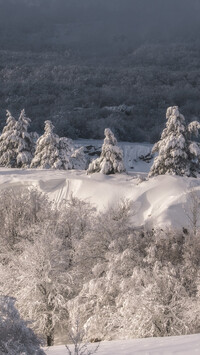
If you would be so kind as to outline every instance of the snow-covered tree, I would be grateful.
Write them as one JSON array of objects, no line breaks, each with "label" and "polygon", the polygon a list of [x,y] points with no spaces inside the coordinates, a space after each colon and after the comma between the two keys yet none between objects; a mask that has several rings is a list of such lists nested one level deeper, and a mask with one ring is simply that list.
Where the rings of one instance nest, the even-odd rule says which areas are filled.
[{"label": "snow-covered tree", "polygon": [[73,153],[71,157],[72,165],[73,169],[75,169],[86,170],[88,166],[88,159],[85,153],[84,152],[84,147],[79,147],[81,148],[76,149]]},{"label": "snow-covered tree", "polygon": [[20,114],[18,121],[16,123],[15,127],[16,141],[17,149],[16,166],[17,168],[28,167],[30,164],[33,156],[32,153],[33,146],[33,141],[30,134],[28,132],[28,128],[30,124],[31,120],[25,116],[25,110],[23,109]]},{"label": "snow-covered tree", "polygon": [[25,110],[22,110],[17,122],[8,110],[7,113],[7,123],[3,130],[2,134],[0,137],[0,165],[14,168],[15,167],[19,168],[24,167],[28,167],[30,163],[32,158],[33,148],[33,141],[31,136],[28,132],[28,128],[31,120],[25,116]]},{"label": "snow-covered tree", "polygon": [[54,341],[55,328],[59,329],[65,325],[67,329],[68,315],[66,301],[70,296],[72,285],[68,270],[70,261],[69,252],[63,245],[62,239],[57,237],[54,231],[45,223],[42,230],[40,226],[32,227],[32,235],[33,241],[23,240],[21,248],[22,252],[19,254],[13,254],[12,260],[9,261],[9,266],[2,264],[0,268],[1,281],[0,282],[3,293],[9,294],[17,299],[17,306],[23,318],[32,322],[32,326],[37,334],[41,334],[46,338],[46,342],[49,346],[53,345]]},{"label": "snow-covered tree", "polygon": [[169,174],[183,176],[195,176],[195,172],[199,170],[200,150],[200,145],[196,142],[192,142],[190,139],[191,134],[195,133],[197,135],[198,131],[200,127],[200,125],[197,121],[190,123],[187,127],[184,116],[179,112],[178,106],[168,107],[166,114],[167,123],[166,124],[166,128],[163,130],[160,141],[155,144],[152,151],[153,153],[158,152],[158,156],[155,158],[154,163],[150,171],[149,176],[151,177],[156,175]]},{"label": "snow-covered tree", "polygon": [[2,133],[0,137],[0,164],[1,166],[14,167],[16,163],[15,142],[15,137],[14,133],[16,122],[15,118],[13,117],[9,111],[7,111],[7,118],[6,125],[3,129]]},{"label": "snow-covered tree", "polygon": [[104,142],[102,147],[102,151],[100,157],[91,162],[87,171],[87,173],[101,172],[101,173],[105,174],[109,174],[120,173],[125,171],[125,169],[123,161],[123,153],[121,149],[117,146],[117,141],[114,135],[110,129],[106,128],[104,132],[105,136]]},{"label": "snow-covered tree", "polygon": [[33,225],[41,225],[48,221],[52,219],[55,212],[55,208],[54,211],[50,202],[47,198],[46,195],[33,188],[27,188],[18,186],[9,188],[1,189],[0,194],[0,241],[1,245],[0,250],[0,259],[1,257],[5,258],[6,253],[5,250],[2,250],[2,242],[7,251],[16,251],[16,245],[23,239],[27,238],[32,239],[31,233],[31,229]]},{"label": "snow-covered tree", "polygon": [[59,157],[61,161],[61,165],[62,164],[60,168],[65,170],[72,169],[72,165],[71,156],[73,153],[74,149],[73,145],[73,141],[70,139],[65,137],[61,137],[59,140]]},{"label": "snow-covered tree", "polygon": [[72,140],[64,137],[61,138],[53,132],[54,128],[52,122],[48,120],[49,121],[45,121],[45,125],[44,134],[37,140],[36,145],[36,149],[34,157],[31,164],[31,168],[42,168],[47,169],[51,168],[56,169],[62,169],[66,170],[72,168],[71,160],[70,158],[73,151],[73,147]]},{"label": "snow-covered tree", "polygon": [[44,352],[40,347],[41,342],[31,329],[27,327],[27,322],[23,321],[20,317],[19,313],[15,307],[15,299],[7,296],[0,296],[0,354],[9,354],[18,355],[22,354],[27,355],[41,355],[45,354]]},{"label": "snow-covered tree", "polygon": [[47,120],[45,123],[44,134],[37,140],[36,145],[36,149],[34,157],[31,163],[31,168],[42,168],[47,169],[52,168],[56,169],[60,168],[61,164],[62,164],[60,159],[59,156],[59,137],[53,132],[54,128],[54,127],[51,121]]}]

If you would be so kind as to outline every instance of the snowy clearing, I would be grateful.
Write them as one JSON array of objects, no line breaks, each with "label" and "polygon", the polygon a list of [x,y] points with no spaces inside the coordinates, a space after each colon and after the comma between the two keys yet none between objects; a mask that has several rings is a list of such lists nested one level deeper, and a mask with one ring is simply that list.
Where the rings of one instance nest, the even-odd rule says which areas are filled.
[{"label": "snowy clearing", "polygon": [[[198,334],[196,335],[192,335],[175,337],[155,338],[140,339],[119,341],[114,341],[108,342],[106,341],[101,343],[97,355],[171,355],[175,354],[180,355],[196,355],[200,354],[200,335]],[[46,354],[53,355],[67,355],[67,351],[65,346],[55,346],[51,348],[45,349]],[[91,346],[94,347],[94,345]]]}]

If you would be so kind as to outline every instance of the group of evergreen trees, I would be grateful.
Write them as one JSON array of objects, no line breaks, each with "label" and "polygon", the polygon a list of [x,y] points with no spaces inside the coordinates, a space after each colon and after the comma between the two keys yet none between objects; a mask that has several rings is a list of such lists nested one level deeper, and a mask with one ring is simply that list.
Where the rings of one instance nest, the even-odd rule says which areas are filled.
[{"label": "group of evergreen trees", "polygon": [[[104,174],[111,174],[125,172],[125,167],[123,161],[123,152],[117,145],[117,141],[112,131],[107,127],[104,132],[105,136],[100,157],[92,161],[88,168],[88,162],[82,146],[79,150],[75,150],[71,139],[64,137],[61,138],[53,132],[54,127],[51,121],[45,121],[44,134],[38,138],[37,133],[28,133],[28,128],[30,124],[30,119],[26,117],[24,109],[22,110],[17,122],[8,110],[7,113],[7,122],[0,137],[0,166],[22,168],[31,167],[29,168],[62,169],[87,169],[87,173],[100,172]],[[165,174],[169,174],[183,176],[195,176],[200,170],[200,147],[199,143],[191,140],[193,135],[198,136],[198,132],[200,128],[200,122],[194,121],[187,125],[184,117],[179,111],[178,106],[168,107],[166,115],[167,120],[166,127],[163,131],[160,139],[154,146],[152,152],[158,152],[158,156],[155,158],[154,163],[149,173],[149,177]]]},{"label": "group of evergreen trees", "polygon": [[[28,130],[31,120],[25,116],[25,110],[22,110],[18,120],[16,121],[9,111],[7,111],[7,121],[0,138],[0,166],[15,168],[42,168],[47,169],[51,168],[56,169],[62,169],[66,170],[71,169],[86,169],[88,165],[87,158],[85,155],[82,147],[76,150],[71,139],[64,137],[60,137],[53,132],[54,126],[50,120],[45,121],[44,133],[42,136],[38,137],[37,133],[29,133]],[[117,141],[110,129],[106,128],[105,133],[106,137],[102,149],[102,153],[100,157],[91,163],[88,169],[88,174],[97,171],[107,174],[125,171],[123,160],[123,154],[121,150],[117,145]]]},{"label": "group of evergreen trees", "polygon": [[13,117],[9,111],[7,111],[7,121],[0,137],[0,166],[15,168],[25,168],[29,167],[34,168],[42,168],[49,169],[47,168],[62,169],[69,169],[73,168],[73,157],[71,160],[71,156],[74,151],[74,148],[72,140],[65,137],[60,138],[53,131],[54,127],[51,121],[45,121],[44,133],[40,138],[37,133],[29,133],[28,130],[31,120],[25,116],[25,110],[22,110],[18,120]]}]

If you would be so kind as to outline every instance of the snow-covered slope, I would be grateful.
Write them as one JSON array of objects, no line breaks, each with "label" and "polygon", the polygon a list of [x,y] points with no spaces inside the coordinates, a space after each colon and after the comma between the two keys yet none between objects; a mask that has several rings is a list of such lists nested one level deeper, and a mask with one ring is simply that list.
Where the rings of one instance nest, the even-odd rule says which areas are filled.
[{"label": "snow-covered slope", "polygon": [[132,201],[133,217],[133,221],[137,226],[145,224],[151,228],[153,225],[166,227],[172,225],[177,228],[188,227],[189,221],[187,214],[189,194],[193,187],[195,191],[195,194],[200,196],[200,179],[172,176],[160,176],[152,178],[146,181],[141,181],[137,176],[145,176],[141,173],[123,174],[119,174],[106,176],[98,173],[87,175],[85,171],[76,170],[64,171],[28,169],[30,170],[10,169],[0,168],[0,188],[23,185],[28,186],[36,186],[42,191],[48,194],[49,198],[59,203],[62,199],[70,198],[72,194],[77,197],[92,203],[98,210],[104,210],[114,203],[116,203],[122,199],[128,199]]},{"label": "snow-covered slope", "polygon": [[[198,333],[197,335],[193,335],[174,337],[158,338],[154,338],[140,339],[120,341],[102,342],[96,355],[200,355],[200,336]],[[53,355],[67,355],[68,353],[65,346],[56,346],[46,350],[46,354]]]}]

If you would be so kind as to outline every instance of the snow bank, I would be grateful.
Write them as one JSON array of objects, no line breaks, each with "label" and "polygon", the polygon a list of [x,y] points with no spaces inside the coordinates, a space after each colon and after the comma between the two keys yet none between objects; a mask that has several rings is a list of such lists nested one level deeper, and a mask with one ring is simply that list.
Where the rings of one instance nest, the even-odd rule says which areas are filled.
[{"label": "snow bank", "polygon": [[48,194],[49,198],[59,203],[63,199],[68,199],[72,194],[77,197],[93,204],[99,210],[106,210],[111,205],[125,198],[132,201],[133,215],[133,222],[138,226],[145,224],[147,227],[160,226],[164,227],[169,226],[180,228],[189,226],[189,218],[187,217],[189,205],[188,201],[191,188],[194,188],[195,194],[200,196],[200,179],[172,176],[167,175],[154,177],[146,181],[141,182],[136,176],[141,173],[123,174],[118,174],[106,176],[102,174],[98,173],[87,175],[85,171],[72,171],[39,170],[29,169],[25,170],[0,168],[0,188],[23,185],[26,186],[36,186],[42,191]]},{"label": "snow bank", "polygon": [[[200,354],[200,337],[199,333],[194,335],[191,335],[175,337],[157,338],[137,339],[120,341],[102,342],[98,351],[96,355],[192,355],[196,355]],[[46,350],[46,354],[53,355],[67,355],[67,352],[65,346],[56,346]]]}]

